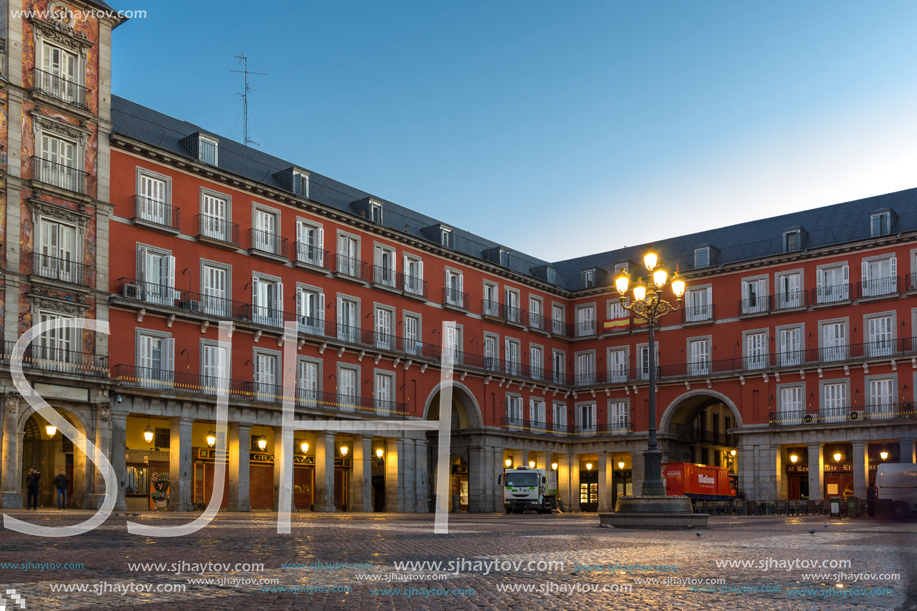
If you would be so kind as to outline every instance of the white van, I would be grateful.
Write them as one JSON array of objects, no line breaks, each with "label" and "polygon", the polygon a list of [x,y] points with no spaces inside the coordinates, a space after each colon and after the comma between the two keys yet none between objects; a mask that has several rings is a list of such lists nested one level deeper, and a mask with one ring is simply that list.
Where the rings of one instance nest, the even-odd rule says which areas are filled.
[{"label": "white van", "polygon": [[917,513],[917,464],[911,463],[886,463],[878,466],[876,478],[876,485],[878,489],[878,504],[881,508],[890,510],[895,517],[906,517]]}]

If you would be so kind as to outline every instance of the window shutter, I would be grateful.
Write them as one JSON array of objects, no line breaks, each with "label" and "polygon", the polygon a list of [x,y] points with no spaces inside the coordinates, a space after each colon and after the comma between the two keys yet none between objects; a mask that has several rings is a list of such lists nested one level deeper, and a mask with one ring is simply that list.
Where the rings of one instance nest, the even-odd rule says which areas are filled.
[{"label": "window shutter", "polygon": [[171,382],[174,370],[174,339],[170,337],[163,341],[163,358],[165,374],[164,379],[170,380]]},{"label": "window shutter", "polygon": [[[296,309],[297,315],[301,318],[306,316],[306,309],[305,298],[303,290],[301,287],[296,287]],[[305,322],[300,320],[299,322]]]},{"label": "window shutter", "polygon": [[258,276],[253,276],[252,283],[252,305],[255,306],[261,305],[258,302],[260,290],[260,282]]},{"label": "window shutter", "polygon": [[418,278],[422,280],[423,276],[423,262],[422,260],[418,260]]},{"label": "window shutter", "polygon": [[767,285],[768,281],[767,279],[758,279],[758,298],[765,298],[768,294],[768,289]]},{"label": "window shutter", "polygon": [[849,266],[844,264],[843,269],[843,279],[844,283],[849,282]]},{"label": "window shutter", "polygon": [[897,275],[897,257],[893,255],[890,259],[890,276],[892,277],[896,277]]},{"label": "window shutter", "polygon": [[138,257],[140,281],[142,282],[146,282],[147,276],[147,272],[146,268],[147,262],[147,249],[143,246],[139,246],[138,251],[137,257]]},{"label": "window shutter", "polygon": [[167,286],[173,290],[172,299],[180,299],[180,293],[176,290],[175,277],[175,256],[169,256],[164,258],[164,262],[166,267],[166,278]]},{"label": "window shutter", "polygon": [[712,287],[706,287],[706,301],[705,305],[708,309],[705,315],[708,317],[712,317],[713,306],[712,297]]},{"label": "window shutter", "polygon": [[818,289],[823,289],[825,285],[825,271],[822,269],[818,269],[816,272],[816,280]]},{"label": "window shutter", "polygon": [[747,306],[747,301],[749,298],[749,287],[748,282],[742,282],[742,299],[746,304],[746,308]]},{"label": "window shutter", "polygon": [[277,302],[275,306],[276,310],[280,313],[280,324],[284,323],[282,314],[285,308],[283,300],[283,285],[281,281],[276,284]]},{"label": "window shutter", "polygon": [[343,301],[339,296],[336,303],[337,321],[338,326],[344,326],[343,307]]},{"label": "window shutter", "polygon": [[861,277],[864,282],[869,281],[869,263],[864,260],[861,264]]},{"label": "window shutter", "polygon": [[[694,299],[695,293],[692,291],[687,291],[685,294],[685,302],[686,306],[690,311],[694,306]],[[689,315],[690,317],[690,312]]]},{"label": "window shutter", "polygon": [[324,320],[325,316],[325,297],[324,293],[318,293],[318,311],[315,316],[319,320]]}]

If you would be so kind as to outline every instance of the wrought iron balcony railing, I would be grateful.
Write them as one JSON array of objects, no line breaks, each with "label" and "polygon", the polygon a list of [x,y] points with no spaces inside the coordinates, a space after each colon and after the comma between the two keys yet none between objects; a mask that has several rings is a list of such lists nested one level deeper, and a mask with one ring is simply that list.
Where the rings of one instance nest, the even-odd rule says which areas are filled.
[{"label": "wrought iron balcony railing", "polygon": [[300,242],[296,242],[296,262],[320,268],[327,269],[325,262],[328,260],[328,251],[321,248]]},{"label": "wrought iron balcony railing", "polygon": [[[23,355],[22,362],[24,367],[50,372],[98,377],[109,377],[108,356],[70,350],[55,346],[43,345],[39,343],[27,346]],[[5,364],[9,364],[15,347],[16,343],[7,341],[4,345],[4,350],[0,359]]]},{"label": "wrought iron balcony railing", "polygon": [[91,195],[92,176],[87,172],[37,156],[31,156],[33,180],[49,185],[84,195]]},{"label": "wrought iron balcony railing", "polygon": [[236,247],[239,247],[239,225],[230,222],[219,217],[203,214],[197,215],[198,223],[198,239],[207,239],[212,240]]},{"label": "wrought iron balcony railing", "polygon": [[33,72],[33,88],[43,94],[85,110],[89,109],[87,100],[90,90],[72,81],[34,67]]},{"label": "wrought iron balcony railing", "polygon": [[39,253],[32,253],[32,262],[31,273],[40,277],[71,284],[89,287],[91,283],[92,273],[92,267],[84,264],[77,263],[72,260],[44,255]]},{"label": "wrought iron balcony railing", "polygon": [[282,237],[278,234],[256,229],[249,229],[250,249],[253,253],[261,253],[285,258],[289,258],[289,246],[288,239]]},{"label": "wrought iron balcony railing", "polygon": [[134,214],[132,218],[134,222],[140,221],[176,231],[180,231],[180,219],[179,208],[167,204],[161,201],[135,195],[133,198]]}]

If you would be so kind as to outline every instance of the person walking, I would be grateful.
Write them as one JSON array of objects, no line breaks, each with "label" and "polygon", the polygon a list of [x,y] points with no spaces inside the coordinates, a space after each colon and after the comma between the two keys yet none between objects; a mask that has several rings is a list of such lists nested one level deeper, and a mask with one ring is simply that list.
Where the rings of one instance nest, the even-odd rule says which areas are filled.
[{"label": "person walking", "polygon": [[867,490],[867,513],[868,517],[875,517],[876,511],[876,502],[878,498],[878,490],[875,482],[870,484]]},{"label": "person walking", "polygon": [[61,510],[65,509],[67,502],[67,490],[69,486],[69,480],[65,474],[65,470],[60,470],[54,481],[55,486],[57,490],[57,499],[58,505]]},{"label": "person walking", "polygon": [[37,510],[38,501],[38,497],[40,486],[41,476],[37,468],[33,465],[30,470],[26,480],[27,490],[27,509],[33,509]]}]

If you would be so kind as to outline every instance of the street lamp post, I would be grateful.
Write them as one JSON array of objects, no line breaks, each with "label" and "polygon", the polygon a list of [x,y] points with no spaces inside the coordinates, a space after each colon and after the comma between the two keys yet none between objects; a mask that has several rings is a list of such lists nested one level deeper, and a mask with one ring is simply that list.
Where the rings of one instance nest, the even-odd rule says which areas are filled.
[{"label": "street lamp post", "polygon": [[[670,280],[666,270],[657,265],[657,256],[651,252],[645,255],[644,264],[651,277],[651,282],[646,283],[639,277],[632,290],[633,302],[628,305],[626,295],[630,282],[629,276],[624,272],[614,280],[619,293],[622,307],[647,321],[649,336],[648,354],[649,414],[648,446],[645,454],[645,475],[642,492],[642,496],[665,496],[665,489],[662,481],[661,470],[662,453],[658,449],[656,421],[656,374],[654,329],[659,319],[671,312],[679,310],[685,289],[685,282],[678,278],[677,272]],[[662,298],[662,291],[667,284],[671,285],[676,301],[674,306]]]}]

